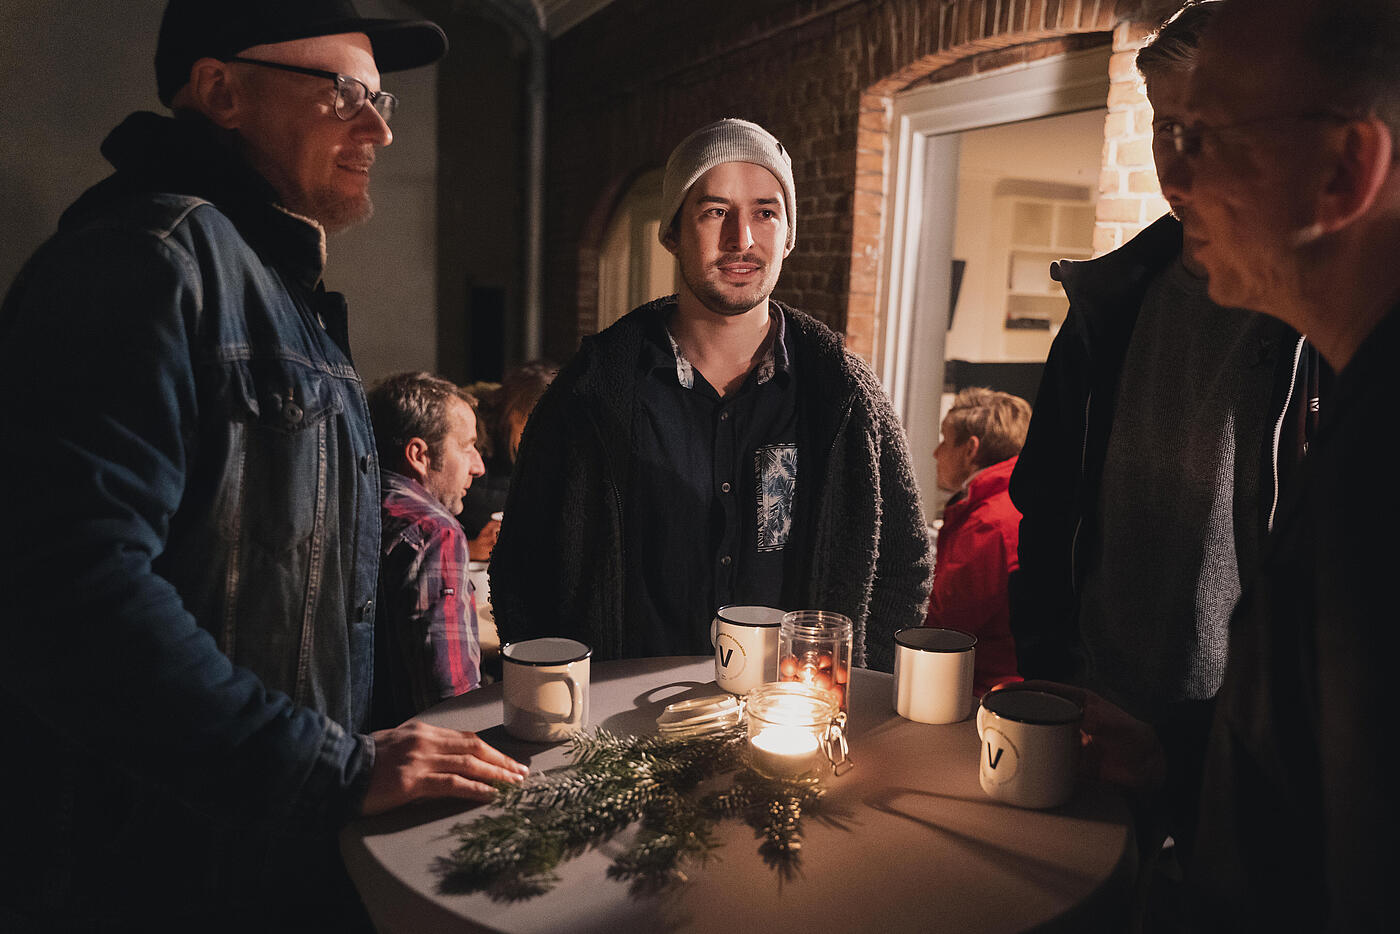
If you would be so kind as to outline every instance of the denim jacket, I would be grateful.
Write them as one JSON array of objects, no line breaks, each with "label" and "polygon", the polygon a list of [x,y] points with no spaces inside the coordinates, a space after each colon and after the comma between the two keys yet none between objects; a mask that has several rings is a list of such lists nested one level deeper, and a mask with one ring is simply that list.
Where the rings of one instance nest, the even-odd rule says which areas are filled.
[{"label": "denim jacket", "polygon": [[325,243],[320,226],[275,207],[271,190],[194,122],[136,113],[111,134],[103,150],[119,171],[79,199],[17,279],[0,313],[0,463],[10,502],[0,558],[0,589],[9,605],[0,626],[0,703],[26,757],[5,767],[0,781],[26,832],[0,834],[4,865],[26,867],[0,884],[0,896],[48,916],[50,901],[80,915],[145,913],[155,899],[168,911],[248,899],[294,848],[273,842],[286,833],[324,845],[354,810],[367,785],[374,744],[359,731],[368,717],[379,526],[378,468],[364,392],[347,350],[344,301],[319,286]]}]

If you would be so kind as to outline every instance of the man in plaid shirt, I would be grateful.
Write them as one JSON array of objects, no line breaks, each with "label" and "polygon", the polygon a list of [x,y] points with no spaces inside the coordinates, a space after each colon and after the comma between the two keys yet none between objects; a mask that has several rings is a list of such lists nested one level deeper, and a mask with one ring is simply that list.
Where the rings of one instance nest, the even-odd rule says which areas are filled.
[{"label": "man in plaid shirt", "polygon": [[446,698],[469,691],[480,684],[480,648],[474,591],[467,577],[468,539],[455,516],[462,511],[465,491],[486,471],[476,446],[477,430],[471,397],[453,383],[424,373],[402,373],[384,379],[368,396],[381,465],[382,491],[382,542],[376,634],[373,718],[376,726],[392,727]]}]

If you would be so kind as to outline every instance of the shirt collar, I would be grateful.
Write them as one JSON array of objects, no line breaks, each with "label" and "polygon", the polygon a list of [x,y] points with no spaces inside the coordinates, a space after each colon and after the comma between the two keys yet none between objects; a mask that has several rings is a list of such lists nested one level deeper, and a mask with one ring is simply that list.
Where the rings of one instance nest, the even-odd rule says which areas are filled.
[{"label": "shirt collar", "polygon": [[457,518],[423,485],[415,478],[381,467],[381,487],[384,493],[393,493],[413,500],[424,509],[454,522]]},{"label": "shirt collar", "polygon": [[[754,372],[755,385],[763,385],[771,380],[779,373],[786,375],[791,373],[790,357],[786,340],[786,318],[779,309],[770,303],[769,308],[770,320],[777,321],[772,336]],[[683,389],[694,389],[694,367],[685,356],[668,327],[662,322],[662,329],[672,355],[668,358],[656,353],[650,363],[651,368],[674,365],[677,382]]]}]

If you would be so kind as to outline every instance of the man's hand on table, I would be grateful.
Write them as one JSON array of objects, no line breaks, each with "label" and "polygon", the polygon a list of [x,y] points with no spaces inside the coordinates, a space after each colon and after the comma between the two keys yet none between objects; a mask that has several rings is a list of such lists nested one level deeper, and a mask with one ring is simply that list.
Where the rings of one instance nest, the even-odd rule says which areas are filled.
[{"label": "man's hand on table", "polygon": [[492,782],[521,783],[529,772],[528,768],[496,750],[472,733],[435,726],[415,719],[397,727],[372,733],[377,748],[368,790],[360,808],[363,816],[381,813],[418,799],[433,798],[461,798],[478,801],[488,801],[496,794]]}]

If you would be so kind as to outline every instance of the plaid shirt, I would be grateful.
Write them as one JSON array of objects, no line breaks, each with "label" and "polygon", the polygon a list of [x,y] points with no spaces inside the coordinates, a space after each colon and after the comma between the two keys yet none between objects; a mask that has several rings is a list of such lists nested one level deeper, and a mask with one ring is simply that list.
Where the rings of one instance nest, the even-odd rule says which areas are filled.
[{"label": "plaid shirt", "polygon": [[376,628],[376,670],[374,686],[375,728],[394,726],[442,700],[471,690],[480,684],[480,651],[474,589],[467,578],[468,542],[461,524],[416,480],[388,470],[382,470],[382,542],[379,590],[380,604]]}]

